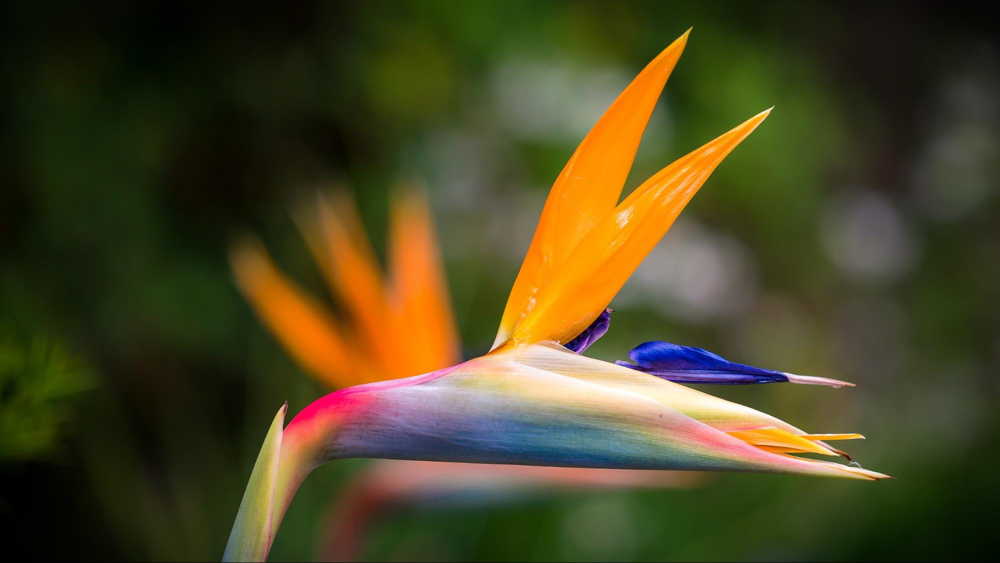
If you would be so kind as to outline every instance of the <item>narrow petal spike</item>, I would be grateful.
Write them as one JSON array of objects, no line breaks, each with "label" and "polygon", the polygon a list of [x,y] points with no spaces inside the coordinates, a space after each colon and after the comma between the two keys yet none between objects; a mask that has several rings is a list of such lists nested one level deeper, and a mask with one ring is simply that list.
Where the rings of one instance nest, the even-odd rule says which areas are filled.
[{"label": "narrow petal spike", "polygon": [[394,200],[390,238],[390,260],[392,276],[392,290],[393,310],[400,311],[395,326],[397,331],[396,345],[408,347],[407,375],[423,373],[453,364],[459,360],[459,348],[457,332],[449,303],[448,291],[444,280],[433,227],[426,200],[422,193],[411,187],[402,189],[400,196]]},{"label": "narrow petal spike", "polygon": [[836,388],[847,387],[853,387],[856,386],[852,383],[835,379],[812,376],[806,376],[788,373],[784,373],[790,383],[813,385],[822,385]]}]

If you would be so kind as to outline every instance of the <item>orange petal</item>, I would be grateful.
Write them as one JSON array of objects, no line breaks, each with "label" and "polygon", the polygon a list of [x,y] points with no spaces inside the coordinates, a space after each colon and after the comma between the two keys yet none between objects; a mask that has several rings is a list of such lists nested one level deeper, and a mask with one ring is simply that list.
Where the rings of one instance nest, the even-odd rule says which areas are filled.
[{"label": "orange petal", "polygon": [[686,44],[690,29],[659,54],[618,97],[580,144],[552,186],[533,238],[507,302],[495,343],[494,348],[506,341],[521,318],[534,308],[539,291],[559,275],[562,267],[586,234],[611,213],[618,201],[645,128],[663,88]]},{"label": "orange petal", "polygon": [[771,110],[766,110],[712,141],[674,162],[650,178],[633,192],[607,217],[590,231],[570,258],[563,263],[558,272],[533,298],[536,303],[514,328],[513,340],[518,343],[548,341],[567,342],[586,328],[605,308],[645,257],[665,234],[677,216],[721,161],[766,118]]},{"label": "orange petal", "polygon": [[331,199],[318,197],[314,218],[300,221],[303,232],[333,292],[349,315],[353,323],[351,329],[371,369],[384,371],[380,379],[388,379],[405,375],[392,370],[395,343],[388,336],[391,319],[388,301],[380,266],[366,235],[353,201],[344,192],[336,192]]},{"label": "orange petal", "polygon": [[263,247],[255,241],[240,242],[231,252],[230,259],[239,286],[259,316],[286,349],[303,368],[326,384],[336,387],[348,386],[372,380],[362,367],[351,361],[352,351],[340,331],[334,318],[317,302],[295,286],[276,269]]},{"label": "orange petal", "polygon": [[412,187],[400,190],[393,204],[390,237],[390,260],[392,276],[393,309],[397,311],[395,335],[396,356],[406,363],[403,375],[414,375],[440,369],[456,363],[459,359],[459,344],[431,217],[426,200],[422,194]]}]

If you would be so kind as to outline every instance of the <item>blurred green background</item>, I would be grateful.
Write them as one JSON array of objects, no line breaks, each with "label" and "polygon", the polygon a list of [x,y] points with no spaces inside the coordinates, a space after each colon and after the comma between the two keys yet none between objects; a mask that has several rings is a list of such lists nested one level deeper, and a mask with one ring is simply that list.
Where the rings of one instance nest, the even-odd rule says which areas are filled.
[{"label": "blurred green background", "polygon": [[[953,559],[974,556],[993,543],[997,454],[990,445],[998,427],[996,363],[1000,362],[1000,58],[993,19],[964,5],[779,2],[305,2],[268,5],[6,3],[1,9],[0,248],[0,514],[7,553],[34,558],[213,559],[220,556],[260,440],[277,407],[287,398],[293,413],[324,391],[297,368],[257,321],[234,287],[225,254],[237,234],[256,232],[287,271],[321,295],[323,285],[288,212],[305,194],[339,183],[354,191],[379,251],[383,248],[388,193],[399,179],[420,179],[431,195],[466,356],[486,351],[548,187],[572,150],[614,96],[649,59],[691,25],[694,33],[650,125],[629,185],[765,107],[777,106],[770,119],[725,162],[617,299],[613,330],[592,354],[613,360],[641,341],[659,339],[705,347],[740,362],[857,382],[849,392],[785,385],[720,390],[721,394],[818,432],[860,431],[870,439],[848,446],[863,464],[898,478],[874,484],[799,477],[721,474],[690,490],[561,494],[496,505],[405,507],[384,519],[365,544],[366,559],[532,560]],[[272,553],[274,560],[312,557],[331,498],[364,461],[334,463],[314,473],[296,498]]]}]

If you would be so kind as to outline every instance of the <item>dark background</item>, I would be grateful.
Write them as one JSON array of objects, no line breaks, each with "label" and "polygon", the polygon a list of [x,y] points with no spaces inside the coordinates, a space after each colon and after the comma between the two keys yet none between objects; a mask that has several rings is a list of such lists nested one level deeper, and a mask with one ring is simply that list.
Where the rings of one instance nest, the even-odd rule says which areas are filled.
[{"label": "dark background", "polygon": [[[767,106],[777,106],[767,123],[727,160],[616,301],[615,327],[593,354],[613,360],[641,341],[660,338],[710,348],[734,360],[858,383],[852,391],[773,386],[726,390],[722,394],[818,432],[860,431],[869,439],[850,448],[865,465],[897,477],[877,484],[767,475],[718,475],[692,490],[593,492],[474,507],[406,507],[383,522],[367,542],[366,557],[377,559],[709,559],[953,559],[973,556],[994,543],[997,365],[1000,360],[1000,128],[1000,59],[993,18],[964,3],[666,2],[377,2],[203,5],[199,4],[12,2],[0,9],[0,170],[0,516],[6,553],[30,558],[209,559],[219,558],[261,437],[282,400],[295,411],[323,392],[292,363],[256,320],[233,285],[225,254],[233,237],[249,231],[263,238],[283,267],[320,294],[321,282],[288,212],[312,190],[341,183],[355,193],[378,250],[383,248],[388,192],[402,179],[420,179],[431,195],[466,356],[486,351],[548,185],[598,115],[645,62],[691,25],[693,34],[648,131],[629,185]],[[273,551],[274,559],[309,557],[322,529],[320,517],[345,479],[365,462],[341,462],[316,472],[297,497]]]}]

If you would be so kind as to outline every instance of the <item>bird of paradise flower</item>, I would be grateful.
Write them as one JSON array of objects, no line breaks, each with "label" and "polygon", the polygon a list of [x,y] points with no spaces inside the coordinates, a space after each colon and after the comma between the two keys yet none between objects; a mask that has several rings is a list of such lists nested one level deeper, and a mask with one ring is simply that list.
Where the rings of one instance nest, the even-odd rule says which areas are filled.
[{"label": "bird of paradise flower", "polygon": [[[299,214],[301,229],[334,295],[346,309],[346,320],[338,319],[280,272],[260,243],[249,239],[235,246],[231,259],[238,284],[264,323],[305,370],[332,388],[347,387],[370,381],[415,375],[457,363],[460,348],[429,210],[422,195],[410,187],[394,198],[390,224],[390,279],[384,279],[351,200],[341,192],[331,199],[320,196],[313,207]],[[695,473],[679,472],[386,460],[378,460],[375,466],[361,472],[333,508],[324,554],[328,560],[350,560],[359,552],[367,523],[378,517],[382,508],[413,498],[475,492],[551,491],[584,488],[662,487],[689,485],[695,481]],[[433,326],[415,336],[413,327]]]},{"label": "bird of paradise flower", "polygon": [[483,356],[419,376],[365,384],[336,391],[308,405],[284,428],[285,405],[276,414],[250,478],[224,554],[224,559],[265,559],[279,524],[298,486],[315,467],[333,459],[357,457],[577,467],[779,472],[871,480],[888,476],[856,466],[800,457],[803,452],[840,456],[826,441],[861,437],[856,434],[810,434],[765,413],[715,397],[673,381],[728,384],[786,382],[843,386],[847,383],[737,365],[705,350],[653,341],[633,349],[630,363],[613,364],[578,353],[607,329],[606,307],[718,164],[770,114],[767,109],[654,174],[619,203],[620,193],[654,105],[688,38],[687,32],[656,57],[618,97],[578,147],[551,188],[534,235],[507,302],[493,348]]}]

